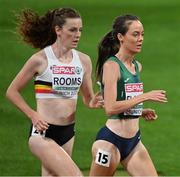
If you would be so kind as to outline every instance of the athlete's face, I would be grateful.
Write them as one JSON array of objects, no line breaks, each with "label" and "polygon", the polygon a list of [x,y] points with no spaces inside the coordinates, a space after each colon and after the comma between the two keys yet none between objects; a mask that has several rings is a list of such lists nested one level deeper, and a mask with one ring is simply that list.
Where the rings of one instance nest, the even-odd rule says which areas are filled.
[{"label": "athlete's face", "polygon": [[144,29],[142,23],[139,21],[133,21],[129,26],[129,28],[126,34],[125,35],[121,35],[121,47],[133,54],[139,53],[141,50],[144,37]]},{"label": "athlete's face", "polygon": [[60,26],[58,30],[58,27],[56,31],[58,38],[58,39],[63,46],[70,49],[75,48],[76,48],[80,39],[81,34],[82,30],[82,22],[81,18],[67,18],[65,23],[60,29]]}]

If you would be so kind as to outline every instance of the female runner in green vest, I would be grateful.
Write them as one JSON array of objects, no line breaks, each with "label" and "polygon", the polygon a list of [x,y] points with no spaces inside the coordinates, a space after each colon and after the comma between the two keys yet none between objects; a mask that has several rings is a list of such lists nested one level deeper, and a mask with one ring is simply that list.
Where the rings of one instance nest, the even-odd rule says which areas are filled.
[{"label": "female runner in green vest", "polygon": [[144,34],[143,26],[139,19],[135,16],[129,15],[123,15],[125,16],[120,16],[115,19],[112,29],[102,40],[99,45],[97,68],[97,76],[102,85],[102,93],[104,97],[104,105],[105,111],[108,117],[105,127],[101,128],[97,135],[96,140],[93,145],[92,150],[93,159],[90,171],[90,176],[106,176],[113,175],[120,162],[130,175],[135,176],[157,176],[156,170],[146,148],[140,140],[139,119],[141,116],[147,120],[153,120],[157,118],[155,111],[151,109],[143,109],[143,102],[148,101],[159,102],[164,103],[168,101],[164,90],[154,90],[143,94],[143,84],[140,79],[140,72],[142,68],[141,64],[134,59],[136,54],[140,52],[142,47]]}]

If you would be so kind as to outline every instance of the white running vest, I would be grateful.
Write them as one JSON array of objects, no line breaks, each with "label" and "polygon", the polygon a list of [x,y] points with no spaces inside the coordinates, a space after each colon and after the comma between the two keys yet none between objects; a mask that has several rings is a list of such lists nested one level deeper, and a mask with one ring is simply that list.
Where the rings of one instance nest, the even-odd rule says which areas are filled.
[{"label": "white running vest", "polygon": [[60,62],[56,57],[50,45],[44,49],[47,58],[48,64],[48,65],[45,71],[40,75],[35,77],[35,88],[36,98],[54,98],[73,99],[77,99],[78,92],[82,83],[84,73],[82,65],[78,54],[76,50],[72,49],[72,53],[73,57],[72,61],[68,64]]}]

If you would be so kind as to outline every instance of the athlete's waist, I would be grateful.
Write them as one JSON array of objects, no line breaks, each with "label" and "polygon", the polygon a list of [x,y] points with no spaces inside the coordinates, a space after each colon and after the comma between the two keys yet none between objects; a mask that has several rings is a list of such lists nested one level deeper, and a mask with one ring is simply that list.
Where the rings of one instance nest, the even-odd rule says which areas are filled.
[{"label": "athlete's waist", "polygon": [[106,126],[110,129],[115,133],[120,136],[125,137],[133,137],[139,129],[139,120],[137,119],[122,120],[114,119],[108,119],[106,123]]},{"label": "athlete's waist", "polygon": [[108,119],[137,119],[141,116],[138,115],[138,116],[127,115],[127,116],[120,114],[114,114],[116,115],[109,116]]},{"label": "athlete's waist", "polygon": [[69,115],[66,114],[62,115],[58,115],[60,116],[54,115],[50,116],[50,115],[43,116],[43,120],[50,124],[61,126],[65,126],[71,124],[73,124],[75,121],[75,115]]},{"label": "athlete's waist", "polygon": [[64,127],[64,128],[69,126],[73,126],[74,127],[75,126],[75,122],[73,121],[74,122],[70,122],[66,124],[60,124],[48,123],[49,126],[54,127]]},{"label": "athlete's waist", "polygon": [[129,109],[124,112],[112,115],[107,118],[111,119],[139,119],[137,118],[141,117],[143,108],[143,104],[138,104],[140,105],[137,105]]}]

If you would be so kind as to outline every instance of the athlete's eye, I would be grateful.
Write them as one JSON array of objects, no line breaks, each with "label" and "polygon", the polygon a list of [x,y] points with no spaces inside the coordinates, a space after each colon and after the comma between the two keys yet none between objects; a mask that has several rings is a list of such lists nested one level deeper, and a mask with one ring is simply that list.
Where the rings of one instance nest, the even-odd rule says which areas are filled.
[{"label": "athlete's eye", "polygon": [[134,34],[133,32],[133,36],[136,37],[139,35],[136,31]]},{"label": "athlete's eye", "polygon": [[74,32],[78,31],[77,30],[76,28],[72,28],[70,29],[69,30],[69,31]]}]

